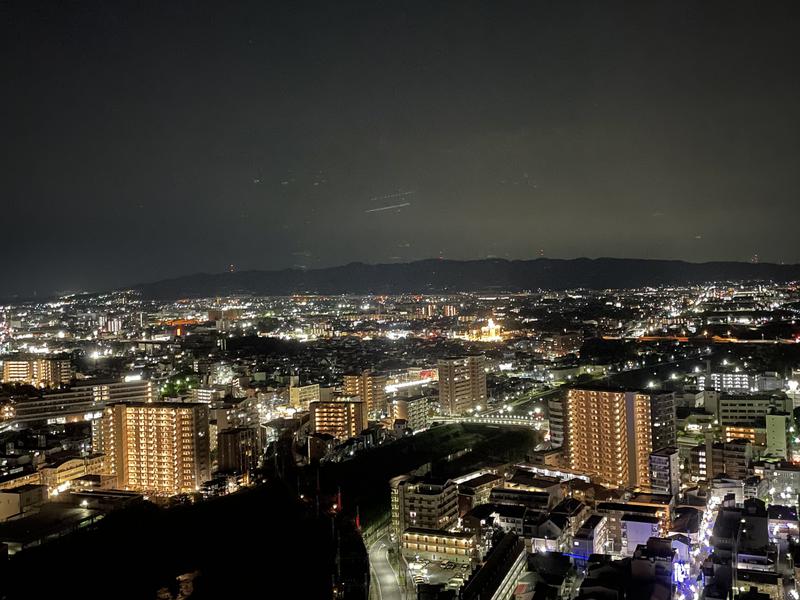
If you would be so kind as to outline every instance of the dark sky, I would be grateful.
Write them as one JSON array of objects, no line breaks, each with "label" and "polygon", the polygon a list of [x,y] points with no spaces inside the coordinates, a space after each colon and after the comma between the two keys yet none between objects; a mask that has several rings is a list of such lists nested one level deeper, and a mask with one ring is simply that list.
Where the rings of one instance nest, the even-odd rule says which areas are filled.
[{"label": "dark sky", "polygon": [[351,261],[386,262],[442,256],[447,258],[612,256],[704,260],[725,259],[800,262],[797,234],[800,180],[800,21],[797,1],[712,2],[428,1],[305,2],[301,0],[242,2],[40,2],[0,2],[0,164],[0,295],[123,285],[201,271],[334,265]]}]

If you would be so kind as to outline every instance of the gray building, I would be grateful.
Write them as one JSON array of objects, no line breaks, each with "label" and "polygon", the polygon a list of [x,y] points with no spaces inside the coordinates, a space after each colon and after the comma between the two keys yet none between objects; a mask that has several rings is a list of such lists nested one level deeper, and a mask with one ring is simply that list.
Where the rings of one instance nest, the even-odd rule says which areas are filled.
[{"label": "gray building", "polygon": [[676,496],[680,491],[680,468],[679,453],[677,448],[672,446],[662,448],[651,453],[649,459],[651,487],[655,492]]}]

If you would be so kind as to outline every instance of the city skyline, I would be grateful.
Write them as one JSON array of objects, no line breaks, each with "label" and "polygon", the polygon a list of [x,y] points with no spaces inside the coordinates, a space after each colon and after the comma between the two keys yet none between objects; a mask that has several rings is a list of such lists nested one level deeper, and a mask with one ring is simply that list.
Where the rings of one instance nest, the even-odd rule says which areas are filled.
[{"label": "city skyline", "polygon": [[[794,600],[796,563],[800,558],[800,436],[800,288],[796,283],[761,280],[624,288],[364,294],[227,295],[159,298],[134,290],[5,303],[0,308],[0,537],[8,561],[2,591],[10,598],[58,594],[82,564],[94,567],[86,597],[161,597],[222,598],[263,590],[263,574],[281,578],[309,598],[348,600],[411,598],[512,600],[516,589],[531,594],[554,561],[551,598],[574,600],[590,597],[599,584],[614,597],[711,600],[718,589],[758,587],[757,600]],[[219,552],[254,537],[270,552]],[[732,577],[723,568],[733,551],[751,557]],[[51,565],[48,581],[30,584],[43,563]],[[128,576],[131,563],[139,565],[135,581]],[[303,551],[319,560],[297,561]],[[611,577],[594,577],[608,567]]]}]

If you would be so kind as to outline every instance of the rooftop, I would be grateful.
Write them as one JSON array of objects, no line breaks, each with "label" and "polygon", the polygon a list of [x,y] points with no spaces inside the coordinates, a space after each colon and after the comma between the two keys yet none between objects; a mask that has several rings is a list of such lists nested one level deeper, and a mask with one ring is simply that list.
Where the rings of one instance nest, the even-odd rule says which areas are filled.
[{"label": "rooftop", "polygon": [[622,521],[633,522],[646,523],[657,524],[661,521],[659,518],[651,515],[635,514],[626,514],[621,517]]},{"label": "rooftop", "polygon": [[65,507],[51,504],[46,506],[39,512],[20,518],[0,523],[0,541],[8,543],[15,543],[26,545],[48,537],[60,535],[76,528],[87,522],[90,522],[102,516],[102,512],[85,508]]}]

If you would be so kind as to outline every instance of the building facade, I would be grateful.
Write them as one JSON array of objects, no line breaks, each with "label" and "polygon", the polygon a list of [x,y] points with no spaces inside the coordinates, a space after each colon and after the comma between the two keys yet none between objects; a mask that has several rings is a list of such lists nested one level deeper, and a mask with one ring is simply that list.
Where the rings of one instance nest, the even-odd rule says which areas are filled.
[{"label": "building facade", "polygon": [[318,401],[320,400],[320,386],[317,384],[309,384],[311,385],[299,386],[291,386],[289,389],[289,395],[290,405],[297,410],[308,410],[311,402]]},{"label": "building facade", "polygon": [[469,409],[475,409],[479,406],[486,406],[487,395],[485,363],[485,357],[480,355],[442,359],[438,361],[439,389],[440,403],[443,411],[449,415],[458,415],[463,414]]},{"label": "building facade", "polygon": [[658,493],[668,494],[673,496],[679,494],[681,481],[680,474],[680,467],[679,452],[676,447],[664,447],[650,454],[649,461],[651,488]]},{"label": "building facade", "polygon": [[116,476],[120,488],[163,496],[196,492],[201,484],[210,479],[208,405],[197,403],[155,403],[119,403],[106,407],[101,419],[93,423],[93,446],[95,451],[105,454],[105,472]]},{"label": "building facade", "polygon": [[550,443],[553,448],[560,448],[564,447],[568,434],[567,423],[564,417],[564,408],[565,400],[562,394],[558,394],[548,397],[548,414]]},{"label": "building facade", "polygon": [[428,428],[428,399],[422,396],[411,398],[399,398],[392,401],[392,419],[405,419],[407,427],[415,431],[421,431]]},{"label": "building facade", "polygon": [[410,528],[403,532],[400,540],[401,552],[409,559],[417,558],[431,560],[447,560],[461,564],[472,562],[477,556],[477,543],[475,534],[468,532],[448,532],[414,528]]},{"label": "building facade", "polygon": [[765,417],[766,435],[766,446],[765,453],[771,456],[785,459],[789,458],[788,442],[789,430],[792,423],[791,416],[787,413],[770,413]]},{"label": "building facade", "polygon": [[649,395],[650,408],[652,448],[656,450],[663,448],[675,446],[677,442],[676,409],[676,404],[675,393],[658,393]]},{"label": "building facade", "polygon": [[218,432],[218,439],[217,446],[218,452],[217,457],[218,471],[222,473],[233,473],[240,474],[248,478],[258,466],[260,457],[260,450],[259,437],[255,428],[249,427],[237,427],[222,430]]},{"label": "building facade", "polygon": [[338,439],[343,440],[355,437],[368,427],[368,420],[367,409],[364,402],[358,397],[351,398],[343,397],[325,401],[319,401],[311,402],[309,406],[311,432],[328,434]]},{"label": "building facade", "polygon": [[613,391],[600,389],[570,389],[566,395],[565,410],[565,419],[568,423],[569,434],[566,446],[570,469],[589,475],[599,483],[619,487],[648,487],[650,483],[649,472],[649,456],[652,450],[651,404],[649,395],[636,392]]},{"label": "building facade", "polygon": [[366,404],[369,415],[377,415],[387,413],[387,401],[386,388],[388,381],[388,377],[385,373],[380,373],[370,370],[366,370],[358,374],[348,374],[344,376],[344,395],[350,397],[359,396]]},{"label": "building facade", "polygon": [[393,535],[399,540],[403,532],[410,528],[429,530],[445,530],[458,520],[458,485],[450,479],[441,481],[404,476],[400,476],[390,481],[391,495],[391,516]]},{"label": "building facade", "polygon": [[23,383],[40,387],[56,387],[69,384],[72,378],[72,366],[70,360],[66,358],[46,358],[34,356],[30,357],[7,359],[3,361],[2,379],[4,383]]},{"label": "building facade", "polygon": [[67,390],[45,393],[41,397],[21,399],[15,406],[15,420],[19,422],[44,421],[51,423],[74,422],[99,418],[106,405],[118,402],[152,402],[155,398],[155,392],[152,381],[137,379],[135,380],[88,381],[72,386]]}]

